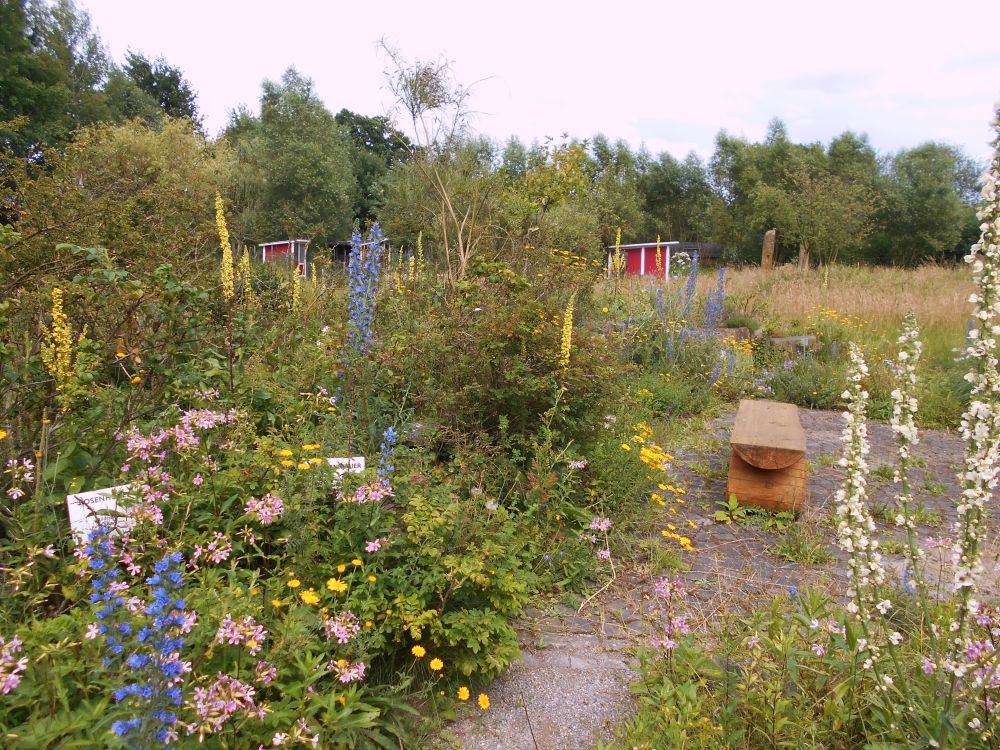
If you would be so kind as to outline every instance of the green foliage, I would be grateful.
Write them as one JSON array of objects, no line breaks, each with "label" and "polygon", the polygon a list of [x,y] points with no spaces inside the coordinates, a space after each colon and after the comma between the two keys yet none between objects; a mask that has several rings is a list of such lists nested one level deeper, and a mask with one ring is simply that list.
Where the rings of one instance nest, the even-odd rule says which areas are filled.
[{"label": "green foliage", "polygon": [[224,140],[231,146],[235,159],[229,192],[235,206],[234,235],[237,241],[300,238],[334,241],[347,238],[352,223],[351,198],[354,188],[350,137],[315,95],[312,81],[289,67],[279,82],[265,81],[262,86],[259,118],[244,109],[233,112]]}]

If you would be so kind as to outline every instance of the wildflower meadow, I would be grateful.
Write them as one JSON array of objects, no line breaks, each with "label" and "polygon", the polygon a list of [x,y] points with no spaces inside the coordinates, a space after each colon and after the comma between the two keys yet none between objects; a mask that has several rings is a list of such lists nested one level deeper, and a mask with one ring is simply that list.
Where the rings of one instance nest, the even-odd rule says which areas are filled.
[{"label": "wildflower meadow", "polygon": [[[256,115],[235,113],[230,141],[209,142],[189,119],[92,125],[62,149],[7,145],[0,166],[0,660],[0,746],[7,748],[445,748],[454,726],[486,738],[489,723],[543,714],[511,686],[567,628],[601,646],[612,610],[631,640],[606,647],[632,669],[619,685],[625,718],[604,722],[589,684],[536,679],[600,725],[572,746],[654,750],[670,748],[999,748],[1000,680],[996,489],[1000,467],[1000,116],[977,213],[979,237],[960,263],[875,269],[836,264],[836,251],[822,250],[823,266],[759,270],[705,243],[651,242],[637,269],[622,238],[628,200],[585,169],[581,143],[553,144],[513,168],[488,171],[483,142],[405,143],[366,191],[313,186],[323,211],[354,201],[354,225],[308,225],[302,195],[261,208],[292,148],[252,151],[313,122],[305,116],[282,121],[282,107],[320,118],[305,82],[289,73]],[[729,467],[728,436],[738,402],[746,398],[784,401],[837,427],[837,450],[807,454],[809,472],[823,480],[803,510],[767,512],[717,490]],[[922,451],[930,432],[964,450],[945,484]],[[438,107],[463,99],[440,95],[429,110],[411,96],[409,116],[428,134]],[[298,229],[311,237],[344,235],[295,255]],[[530,618],[558,618],[563,631],[524,628]],[[363,177],[376,168],[356,155],[339,160]],[[343,145],[316,134],[316,162]],[[733,551],[750,536],[764,541],[741,558]],[[267,230],[289,239],[266,246],[254,243]]]}]

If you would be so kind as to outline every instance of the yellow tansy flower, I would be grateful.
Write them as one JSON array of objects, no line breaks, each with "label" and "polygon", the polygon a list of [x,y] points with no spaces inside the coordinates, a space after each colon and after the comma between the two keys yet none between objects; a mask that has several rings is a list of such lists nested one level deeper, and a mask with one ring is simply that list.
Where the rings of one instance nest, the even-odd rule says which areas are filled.
[{"label": "yellow tansy flower", "polygon": [[458,688],[457,692],[457,696],[460,701],[467,701],[470,696],[470,692],[468,687],[464,686]]},{"label": "yellow tansy flower", "polygon": [[426,653],[426,649],[419,645],[414,645],[411,650],[411,653],[417,658],[422,658]]},{"label": "yellow tansy flower", "polygon": [[326,583],[326,587],[333,592],[338,593],[346,591],[348,587],[347,583],[337,578],[330,578]]},{"label": "yellow tansy flower", "polygon": [[429,664],[429,668],[434,671],[438,671],[442,670],[444,665],[443,661],[439,658],[433,658]]}]

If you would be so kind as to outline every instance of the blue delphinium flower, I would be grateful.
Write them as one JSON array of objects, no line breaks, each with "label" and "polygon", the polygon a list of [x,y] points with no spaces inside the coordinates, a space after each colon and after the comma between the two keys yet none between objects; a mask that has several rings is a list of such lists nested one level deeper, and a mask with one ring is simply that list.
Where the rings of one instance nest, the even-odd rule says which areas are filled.
[{"label": "blue delphinium flower", "polygon": [[363,241],[361,233],[352,232],[352,247],[348,267],[349,285],[347,339],[347,357],[352,360],[362,356],[367,350],[371,340],[375,300],[378,289],[381,268],[382,234],[379,225],[374,223]]},{"label": "blue delphinium flower", "polygon": [[683,311],[682,317],[686,321],[690,322],[692,309],[696,291],[698,273],[699,257],[699,253],[696,251],[691,254],[691,262],[685,292]]},{"label": "blue delphinium flower", "polygon": [[380,463],[377,472],[378,477],[389,478],[394,471],[394,465],[391,463],[395,454],[396,446],[398,439],[398,434],[394,427],[390,426],[383,433],[383,440],[380,446]]},{"label": "blue delphinium flower", "polygon": [[[177,715],[174,708],[182,703],[180,684],[186,669],[179,655],[185,641],[181,633],[185,620],[185,601],[178,596],[183,584],[181,572],[184,557],[179,553],[169,554],[155,564],[154,574],[145,581],[150,587],[151,599],[145,607],[144,617],[128,613],[122,593],[126,588],[115,560],[114,543],[106,528],[102,527],[89,534],[85,550],[92,572],[90,602],[100,605],[95,614],[98,624],[97,633],[103,636],[108,655],[103,659],[105,667],[119,661],[133,680],[113,691],[115,702],[131,704],[136,715],[113,723],[112,730],[120,737],[127,737],[131,747],[170,747],[176,736]],[[139,619],[138,624],[129,618]]]},{"label": "blue delphinium flower", "polygon": [[717,288],[709,294],[705,309],[705,317],[704,324],[706,328],[716,328],[721,325],[724,311],[725,289],[725,278],[726,268],[722,267],[719,271]]}]

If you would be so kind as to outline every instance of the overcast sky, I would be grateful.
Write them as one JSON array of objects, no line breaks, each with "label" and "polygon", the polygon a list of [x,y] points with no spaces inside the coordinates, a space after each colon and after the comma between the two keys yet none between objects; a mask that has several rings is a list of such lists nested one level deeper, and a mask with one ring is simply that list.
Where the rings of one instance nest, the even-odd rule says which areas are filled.
[{"label": "overcast sky", "polygon": [[208,131],[214,136],[226,123],[228,111],[243,102],[256,110],[263,78],[278,79],[290,64],[315,81],[317,92],[333,113],[345,107],[365,115],[384,114],[392,103],[382,75],[389,63],[376,44],[384,36],[409,58],[451,60],[459,82],[474,85],[470,105],[479,112],[475,129],[499,140],[517,134],[526,142],[564,133],[583,138],[598,132],[682,157],[692,149],[707,158],[719,129],[760,140],[771,117],[783,118],[793,141],[826,141],[845,130],[866,133],[879,152],[890,152],[931,140],[954,143],[984,162],[989,156],[991,111],[1000,96],[1000,48],[996,44],[1000,5],[984,0],[795,2],[672,0],[580,2],[534,0],[442,2],[311,2],[304,0],[223,2],[183,0],[78,0],[119,63],[128,49],[163,57],[183,71],[196,91]]}]

